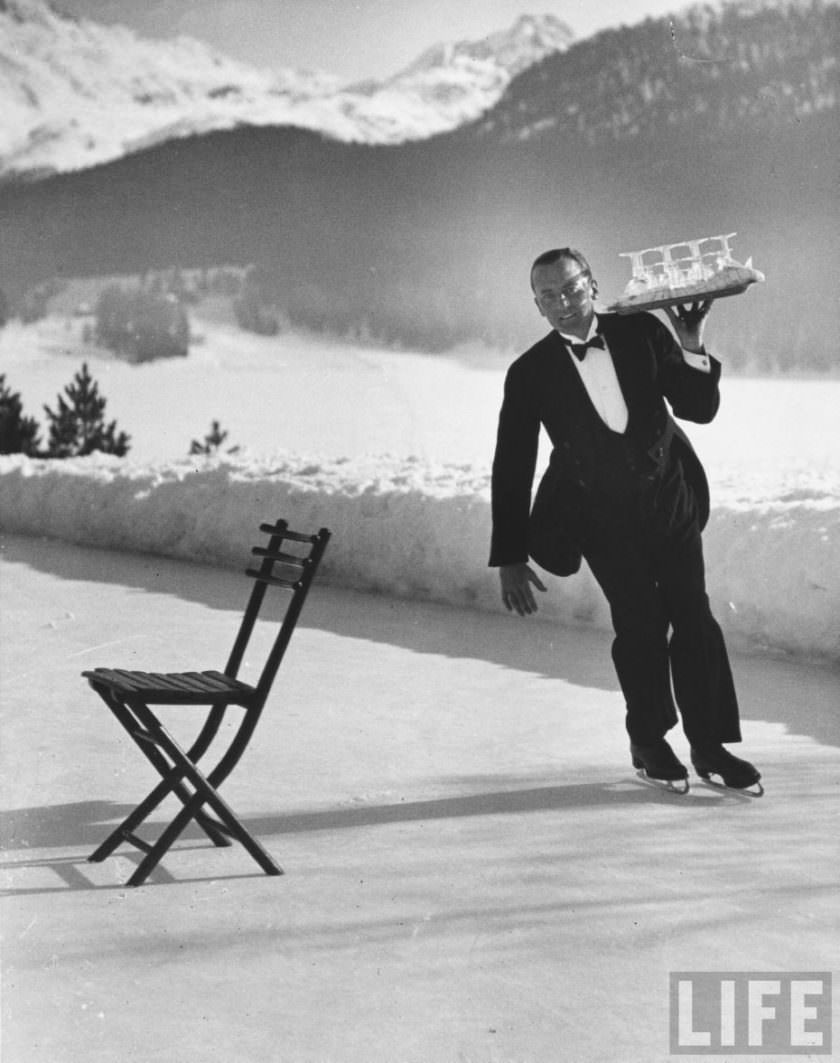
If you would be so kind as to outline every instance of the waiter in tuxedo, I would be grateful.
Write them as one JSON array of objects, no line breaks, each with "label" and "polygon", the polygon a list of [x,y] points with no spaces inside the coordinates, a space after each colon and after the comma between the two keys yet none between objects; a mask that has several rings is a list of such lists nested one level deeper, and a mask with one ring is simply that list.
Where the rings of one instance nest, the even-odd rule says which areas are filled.
[{"label": "waiter in tuxedo", "polygon": [[[613,661],[626,704],[626,723],[634,767],[669,786],[687,785],[687,772],[664,736],[678,721],[677,706],[697,774],[741,790],[754,786],[761,776],[752,764],[731,754],[724,744],[741,741],[738,705],[725,643],[707,597],[701,532],[708,518],[709,501],[706,477],[689,441],[670,415],[698,423],[709,423],[718,411],[720,363],[706,352],[702,339],[709,301],[667,310],[675,335],[652,314],[596,314],[597,283],[584,256],[573,248],[559,248],[538,256],[530,272],[536,306],[552,331],[512,363],[506,377],[492,475],[492,539],[490,565],[499,568],[502,599],[507,609],[524,616],[538,610],[534,592],[546,590],[528,558],[563,576],[576,570],[583,556],[608,600],[614,630]],[[541,426],[553,444],[550,464],[531,507],[531,498]]]}]

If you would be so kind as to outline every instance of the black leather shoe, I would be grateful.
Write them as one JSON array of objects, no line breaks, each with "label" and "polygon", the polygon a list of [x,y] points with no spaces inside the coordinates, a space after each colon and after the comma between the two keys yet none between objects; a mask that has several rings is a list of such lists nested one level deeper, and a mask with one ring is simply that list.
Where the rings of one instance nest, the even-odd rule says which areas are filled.
[{"label": "black leather shoe", "polygon": [[644,771],[649,778],[670,782],[687,779],[688,775],[687,769],[677,758],[667,741],[663,738],[650,745],[639,745],[631,742],[631,752],[633,767]]},{"label": "black leather shoe", "polygon": [[691,747],[691,759],[695,770],[700,777],[708,780],[711,775],[718,775],[725,786],[735,789],[746,789],[757,784],[761,777],[760,772],[749,762],[733,755],[720,744],[700,747]]}]

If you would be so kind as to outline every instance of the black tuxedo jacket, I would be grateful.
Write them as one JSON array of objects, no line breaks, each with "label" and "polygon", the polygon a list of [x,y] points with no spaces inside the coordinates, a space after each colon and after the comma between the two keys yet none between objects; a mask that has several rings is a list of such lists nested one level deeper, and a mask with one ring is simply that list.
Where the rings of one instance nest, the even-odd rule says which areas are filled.
[{"label": "black tuxedo jacket", "polygon": [[[529,548],[529,517],[541,425],[546,431],[553,446],[550,464],[537,493],[531,525],[551,521],[553,527],[536,529],[564,542],[570,560],[563,574],[577,570],[583,544],[578,519],[593,471],[591,424],[594,409],[563,340],[554,330],[518,358],[507,371],[492,474],[492,536],[490,565],[496,566],[525,561],[535,552]],[[719,404],[720,363],[712,357],[710,374],[688,367],[670,330],[649,312],[630,315],[598,314],[599,328],[607,342],[628,410],[627,434],[650,465],[650,472],[662,471],[669,462],[679,460],[699,506],[701,528],[709,516],[709,492],[705,473],[689,442],[670,415],[668,404],[676,417],[705,424],[714,418]],[[543,504],[550,493],[551,505]]]}]

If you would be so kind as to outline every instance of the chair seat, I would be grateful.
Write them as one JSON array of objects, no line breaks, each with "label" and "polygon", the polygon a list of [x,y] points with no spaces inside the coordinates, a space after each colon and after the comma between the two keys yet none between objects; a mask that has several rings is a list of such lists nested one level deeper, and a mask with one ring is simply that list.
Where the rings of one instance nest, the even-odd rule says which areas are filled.
[{"label": "chair seat", "polygon": [[171,704],[246,704],[252,700],[256,692],[254,687],[214,670],[178,673],[157,673],[121,669],[97,668],[82,673],[93,686],[102,686],[129,696],[138,696],[146,703]]}]

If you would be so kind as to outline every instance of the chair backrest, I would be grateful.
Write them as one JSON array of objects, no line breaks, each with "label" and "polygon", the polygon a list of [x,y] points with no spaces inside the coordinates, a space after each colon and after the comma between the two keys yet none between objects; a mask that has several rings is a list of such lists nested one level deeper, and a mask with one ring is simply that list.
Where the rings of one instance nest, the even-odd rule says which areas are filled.
[{"label": "chair backrest", "polygon": [[[267,547],[254,546],[251,552],[262,560],[258,568],[248,568],[245,573],[256,581],[248,601],[239,631],[225,669],[225,675],[236,678],[260,612],[266,591],[269,586],[284,588],[291,593],[280,627],[256,686],[256,699],[261,705],[267,697],[290,640],[310,587],[332,534],[325,527],[312,535],[291,531],[286,520],[278,520],[274,524],[264,523],[260,525],[260,531],[271,536]],[[285,550],[285,544],[293,544]]]}]

